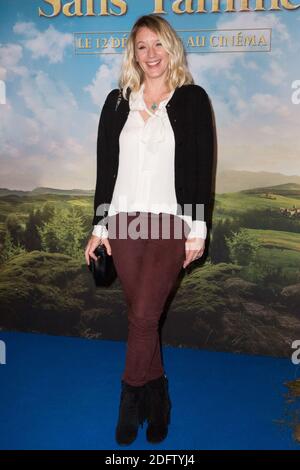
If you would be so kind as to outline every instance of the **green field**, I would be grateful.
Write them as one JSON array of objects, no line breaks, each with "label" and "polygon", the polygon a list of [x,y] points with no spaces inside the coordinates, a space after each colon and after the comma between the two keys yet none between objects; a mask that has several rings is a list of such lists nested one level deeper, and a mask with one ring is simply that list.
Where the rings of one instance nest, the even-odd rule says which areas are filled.
[{"label": "green field", "polygon": [[273,248],[277,248],[283,250],[291,250],[295,252],[298,252],[300,257],[300,234],[295,233],[291,232],[271,230],[247,229],[250,233],[254,235],[263,247]]},{"label": "green field", "polygon": [[[300,207],[300,185],[279,185],[278,187],[257,189],[216,195],[212,223],[212,243],[206,260],[195,263],[186,273],[173,305],[172,315],[166,333],[167,342],[175,346],[200,347],[256,354],[290,355],[290,339],[300,334],[299,304],[300,262],[300,221],[298,216],[287,216],[280,213],[280,208]],[[126,337],[126,308],[119,281],[109,289],[96,289],[84,259],[84,247],[92,227],[94,195],[51,192],[33,192],[25,194],[6,194],[0,197],[0,232],[1,244],[5,241],[8,255],[0,266],[0,299],[2,315],[0,324],[5,327],[27,331],[44,331],[50,333],[121,340]],[[238,249],[243,247],[240,236],[246,240],[246,254],[249,247],[255,246],[255,256],[248,258],[228,256],[228,239],[236,237]],[[25,251],[16,255],[15,244],[9,244],[4,234],[8,217],[11,236],[24,242]],[[53,215],[53,211],[43,211],[26,226],[30,212],[43,208],[45,204],[58,208],[58,214]],[[44,245],[34,232],[37,225],[49,232]],[[79,208],[79,217],[76,211],[65,211],[69,208]],[[239,230],[243,229],[251,235],[250,239]],[[217,258],[213,256],[221,247]]]},{"label": "green field", "polygon": [[265,197],[260,193],[249,193],[242,191],[234,193],[227,193],[216,196],[216,211],[228,212],[229,216],[232,212],[241,213],[256,208],[257,210],[270,209],[289,208],[295,206],[300,208],[300,195],[288,195],[276,194],[274,190],[269,193],[277,199],[272,199]]}]

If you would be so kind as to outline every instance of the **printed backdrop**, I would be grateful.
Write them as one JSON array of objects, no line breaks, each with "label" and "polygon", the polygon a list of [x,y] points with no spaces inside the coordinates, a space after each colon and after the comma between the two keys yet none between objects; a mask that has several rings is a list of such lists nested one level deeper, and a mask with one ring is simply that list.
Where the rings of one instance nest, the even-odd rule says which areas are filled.
[{"label": "printed backdrop", "polygon": [[180,35],[187,51],[187,58],[195,83],[205,88],[212,102],[216,127],[217,157],[212,225],[205,259],[197,261],[187,273],[182,272],[166,306],[162,343],[177,346],[279,356],[292,355],[293,342],[300,339],[300,143],[299,137],[300,83],[300,4],[289,2],[264,2],[264,10],[255,9],[255,2],[235,2],[235,12],[231,2],[218,2],[206,1],[204,12],[200,2],[140,1],[136,0],[118,1],[0,0],[0,152],[1,158],[0,203],[0,328],[5,329],[105,339],[125,340],[127,333],[126,305],[118,278],[110,288],[96,288],[85,263],[84,248],[91,232],[96,163],[96,143],[98,120],[105,97],[110,90],[117,87],[124,43],[133,23],[140,15],[156,12],[168,20]]}]

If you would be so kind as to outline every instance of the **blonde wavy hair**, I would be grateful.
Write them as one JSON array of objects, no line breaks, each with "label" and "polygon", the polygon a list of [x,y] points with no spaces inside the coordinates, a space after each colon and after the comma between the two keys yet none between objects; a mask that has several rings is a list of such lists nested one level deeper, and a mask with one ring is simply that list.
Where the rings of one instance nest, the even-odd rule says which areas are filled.
[{"label": "blonde wavy hair", "polygon": [[193,84],[194,80],[188,68],[184,48],[181,40],[170,24],[163,18],[155,14],[150,14],[139,17],[133,26],[126,44],[118,85],[122,92],[124,99],[127,99],[127,92],[128,88],[134,91],[138,91],[144,79],[144,72],[135,59],[135,41],[138,30],[142,27],[147,27],[157,35],[163,46],[169,55],[169,63],[167,79],[167,85],[170,90],[185,84]]}]

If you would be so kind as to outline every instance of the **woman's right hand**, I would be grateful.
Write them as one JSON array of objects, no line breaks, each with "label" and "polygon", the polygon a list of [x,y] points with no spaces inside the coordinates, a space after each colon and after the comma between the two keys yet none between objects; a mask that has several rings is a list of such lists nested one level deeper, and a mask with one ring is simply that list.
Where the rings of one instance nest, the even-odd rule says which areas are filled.
[{"label": "woman's right hand", "polygon": [[93,235],[92,234],[86,246],[85,253],[85,257],[87,265],[91,264],[90,263],[90,257],[92,257],[96,262],[97,258],[95,254],[94,251],[98,245],[103,244],[106,248],[108,255],[111,255],[111,247],[108,238],[101,238],[97,236]]}]

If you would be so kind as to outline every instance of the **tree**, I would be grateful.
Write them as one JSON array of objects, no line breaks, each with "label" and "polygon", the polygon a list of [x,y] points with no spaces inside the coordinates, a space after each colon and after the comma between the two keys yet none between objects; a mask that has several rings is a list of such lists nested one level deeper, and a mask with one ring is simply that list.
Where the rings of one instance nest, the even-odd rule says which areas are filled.
[{"label": "tree", "polygon": [[243,228],[238,232],[234,232],[232,237],[225,237],[230,251],[230,259],[236,264],[244,266],[249,265],[254,258],[259,247],[257,240],[249,233],[247,229]]},{"label": "tree", "polygon": [[31,209],[27,220],[25,229],[23,237],[24,237],[24,243],[28,251],[39,250],[41,249],[41,241],[40,236],[38,231],[38,227],[42,226],[41,210],[37,209],[38,210]]},{"label": "tree", "polygon": [[42,207],[41,212],[41,219],[43,222],[47,222],[53,217],[55,209],[56,206],[51,201],[47,201]]},{"label": "tree", "polygon": [[25,253],[26,251],[24,247],[20,245],[19,241],[16,246],[14,243],[12,237],[9,231],[6,228],[2,248],[1,246],[0,255],[0,262],[3,263],[14,256],[15,256],[21,253]]},{"label": "tree", "polygon": [[5,221],[5,227],[11,237],[12,241],[13,244],[16,245],[20,244],[23,240],[23,232],[24,234],[23,228],[18,217],[15,213],[10,213],[7,217]]},{"label": "tree", "polygon": [[66,254],[74,258],[82,259],[83,254],[82,251],[82,243],[86,236],[83,226],[83,218],[80,209],[71,207],[71,209],[65,208],[60,209],[55,208],[52,218],[41,227],[38,229],[41,240],[42,248],[46,251]]},{"label": "tree", "polygon": [[228,219],[218,221],[214,224],[212,232],[212,237],[210,247],[210,258],[213,263],[230,262],[229,249],[225,236],[229,237],[233,232],[233,231],[237,229],[237,221],[231,221]]}]

